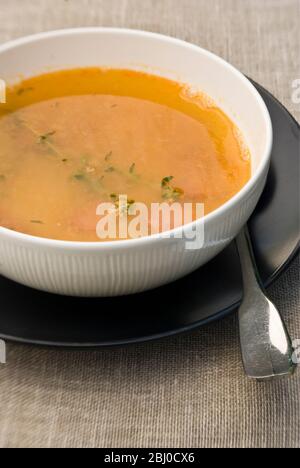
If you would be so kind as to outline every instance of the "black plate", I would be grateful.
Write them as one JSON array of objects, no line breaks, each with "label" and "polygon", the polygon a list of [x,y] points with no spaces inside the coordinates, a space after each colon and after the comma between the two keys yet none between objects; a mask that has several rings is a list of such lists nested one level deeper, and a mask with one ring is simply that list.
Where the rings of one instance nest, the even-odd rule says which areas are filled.
[{"label": "black plate", "polygon": [[[19,285],[0,276],[1,311],[0,316],[0,337],[9,340],[41,345],[83,348],[126,344],[160,338],[181,332],[194,329],[210,321],[219,319],[237,307],[241,299],[242,291],[239,262],[235,246],[233,243],[216,258],[193,274],[173,284],[142,294],[120,298],[94,299],[67,298],[39,292]],[[268,285],[282,272],[299,250],[299,143],[300,129],[298,124],[276,99],[260,86],[256,85],[268,106],[273,122],[275,139],[270,173],[265,191],[249,224],[259,268],[264,284]]]}]

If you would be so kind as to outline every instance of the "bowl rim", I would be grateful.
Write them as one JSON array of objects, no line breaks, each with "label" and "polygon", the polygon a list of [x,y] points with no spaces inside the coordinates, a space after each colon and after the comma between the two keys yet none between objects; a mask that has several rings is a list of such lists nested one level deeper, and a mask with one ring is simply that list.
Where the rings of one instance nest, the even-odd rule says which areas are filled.
[{"label": "bowl rim", "polygon": [[206,223],[214,220],[220,216],[224,215],[227,211],[239,202],[254,188],[264,172],[268,168],[270,160],[273,143],[273,130],[271,118],[265,102],[257,90],[248,78],[235,67],[224,59],[213,53],[199,46],[177,38],[158,33],[134,29],[111,27],[79,27],[53,30],[34,34],[22,37],[12,40],[0,45],[0,54],[21,46],[57,37],[61,37],[82,34],[82,35],[98,33],[102,35],[109,34],[126,35],[130,35],[137,38],[141,36],[158,41],[180,46],[201,53],[226,68],[244,83],[257,102],[264,118],[266,125],[266,143],[261,160],[256,170],[255,174],[251,176],[248,182],[233,197],[216,209],[203,217],[185,225],[160,233],[146,236],[134,239],[125,239],[121,240],[97,242],[88,242],[60,240],[35,236],[16,231],[0,226],[0,235],[3,234],[17,241],[21,241],[29,243],[33,243],[42,247],[53,247],[67,249],[92,250],[94,251],[112,248],[133,248],[155,242],[157,240],[174,238],[186,230],[191,230],[200,223]]}]

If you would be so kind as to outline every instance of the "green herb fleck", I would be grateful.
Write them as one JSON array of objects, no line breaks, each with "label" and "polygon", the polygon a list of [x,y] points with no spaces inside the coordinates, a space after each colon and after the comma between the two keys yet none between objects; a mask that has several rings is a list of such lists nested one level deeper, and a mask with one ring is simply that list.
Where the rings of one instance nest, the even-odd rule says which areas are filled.
[{"label": "green herb fleck", "polygon": [[135,200],[131,199],[127,200],[127,203],[123,205],[122,203],[120,207],[120,196],[115,193],[113,193],[109,195],[116,208],[119,209],[120,213],[128,213],[131,207],[135,204]]},{"label": "green herb fleck", "polygon": [[184,195],[184,191],[181,189],[177,187],[173,187],[169,184],[174,178],[173,176],[169,176],[162,179],[161,185],[162,187],[162,198],[166,200],[172,201],[176,201],[177,200]]},{"label": "green herb fleck", "polygon": [[161,186],[164,187],[168,186],[170,182],[174,179],[174,176],[168,176],[166,177],[165,177],[162,179]]},{"label": "green herb fleck", "polygon": [[17,95],[20,96],[21,96],[25,93],[28,92],[33,91],[34,88],[30,87],[26,87],[28,88],[21,88],[17,91]]},{"label": "green herb fleck", "polygon": [[135,204],[135,200],[132,199],[128,200],[127,207],[128,214],[130,211],[131,207]]},{"label": "green herb fleck", "polygon": [[175,201],[177,200],[184,195],[184,191],[181,189],[177,187],[173,188],[172,187],[168,187],[163,191],[162,197],[166,200]]},{"label": "green herb fleck", "polygon": [[105,158],[104,158],[106,162],[110,160],[112,156],[112,155],[113,154],[111,150],[110,152],[106,154]]},{"label": "green herb fleck", "polygon": [[74,180],[75,179],[79,181],[85,180],[85,175],[83,174],[75,174],[74,176]]},{"label": "green herb fleck", "polygon": [[134,162],[130,167],[129,169],[129,173],[132,174],[134,174],[135,173],[136,165]]},{"label": "green herb fleck", "polygon": [[130,199],[130,200],[127,201],[126,205],[120,207],[122,213],[126,213],[130,214],[130,210],[133,205],[135,204],[135,200]]},{"label": "green herb fleck", "polygon": [[179,198],[180,197],[184,195],[184,191],[180,188],[176,187],[174,188],[173,189],[173,194],[177,197]]},{"label": "green herb fleck", "polygon": [[109,166],[109,167],[105,169],[105,172],[110,173],[115,171],[115,168],[113,166]]},{"label": "green herb fleck", "polygon": [[53,131],[49,132],[45,134],[39,136],[39,141],[40,143],[44,143],[48,141],[50,137],[54,135],[56,132],[57,131]]}]

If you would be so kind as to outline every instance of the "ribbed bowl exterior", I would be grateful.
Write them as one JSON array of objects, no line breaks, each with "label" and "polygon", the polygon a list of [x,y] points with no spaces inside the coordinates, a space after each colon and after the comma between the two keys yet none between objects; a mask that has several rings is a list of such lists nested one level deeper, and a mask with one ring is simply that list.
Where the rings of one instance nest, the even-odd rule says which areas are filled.
[{"label": "ribbed bowl exterior", "polygon": [[44,242],[36,242],[32,236],[11,236],[11,231],[3,229],[0,233],[0,270],[1,274],[24,285],[45,291],[64,295],[93,297],[122,295],[136,293],[166,284],[180,278],[193,271],[211,259],[231,242],[245,223],[253,211],[262,192],[266,176],[265,172],[250,193],[236,204],[231,206],[220,215],[209,219],[204,225],[204,245],[198,250],[187,250],[185,239],[148,238],[146,242],[133,241],[121,243],[115,246],[110,242],[106,249],[103,245],[94,244],[87,249],[83,246],[72,247],[72,243],[66,243],[65,249],[62,244],[54,241]]}]

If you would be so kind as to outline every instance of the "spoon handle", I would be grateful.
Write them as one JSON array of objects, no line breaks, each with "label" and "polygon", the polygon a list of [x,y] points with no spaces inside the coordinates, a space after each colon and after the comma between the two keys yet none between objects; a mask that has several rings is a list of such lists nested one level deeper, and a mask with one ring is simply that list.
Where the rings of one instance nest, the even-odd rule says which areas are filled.
[{"label": "spoon handle", "polygon": [[295,369],[295,365],[292,358],[293,354],[293,350],[290,338],[285,325],[276,307],[267,297],[263,286],[260,279],[254,255],[248,229],[246,226],[238,235],[236,240],[241,264],[244,289],[244,295],[242,304],[239,310],[239,318],[240,336],[242,355],[246,374],[251,378],[261,380],[291,375]]}]

